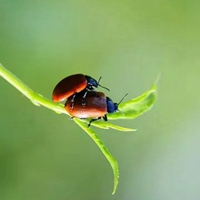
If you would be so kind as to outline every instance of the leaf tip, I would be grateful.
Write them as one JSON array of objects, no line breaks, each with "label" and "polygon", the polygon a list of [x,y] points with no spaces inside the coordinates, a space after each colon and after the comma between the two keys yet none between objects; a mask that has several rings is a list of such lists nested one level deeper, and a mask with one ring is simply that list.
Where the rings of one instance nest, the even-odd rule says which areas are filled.
[{"label": "leaf tip", "polygon": [[161,71],[157,76],[156,81],[155,79],[154,85],[157,85],[159,81],[161,78]]},{"label": "leaf tip", "polygon": [[112,195],[114,195],[116,191],[114,191],[113,190]]},{"label": "leaf tip", "polygon": [[[114,186],[112,193],[112,195],[114,195],[117,189],[118,181],[117,181]],[[118,177],[119,179],[119,176]]]},{"label": "leaf tip", "polygon": [[157,89],[157,85],[159,81],[161,78],[161,73],[159,73],[151,89],[152,91],[156,91]]}]

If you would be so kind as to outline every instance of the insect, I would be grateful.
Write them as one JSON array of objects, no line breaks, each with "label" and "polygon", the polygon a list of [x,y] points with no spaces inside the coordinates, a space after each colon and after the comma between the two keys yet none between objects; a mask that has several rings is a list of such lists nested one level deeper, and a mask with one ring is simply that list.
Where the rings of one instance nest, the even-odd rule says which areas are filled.
[{"label": "insect", "polygon": [[85,99],[86,101],[86,105],[83,106],[82,101],[82,96],[84,92],[83,90],[82,92],[77,94],[76,99],[75,99],[73,108],[72,109],[70,105],[71,103],[71,98],[73,98],[72,96],[68,98],[65,104],[65,108],[69,114],[73,117],[84,119],[89,118],[91,118],[90,123],[89,121],[88,127],[90,126],[92,122],[99,120],[102,118],[105,120],[103,121],[107,121],[107,113],[113,113],[120,110],[118,110],[118,106],[127,95],[128,94],[125,95],[119,103],[114,103],[109,97],[105,96],[105,94],[101,92],[96,92],[96,95],[94,92],[90,91],[89,90]]},{"label": "insect", "polygon": [[54,91],[53,89],[52,100],[55,102],[60,102],[70,97],[71,105],[69,106],[73,107],[72,103],[73,104],[75,96],[82,91],[84,91],[84,93],[82,93],[81,92],[83,100],[85,98],[89,90],[90,91],[94,91],[94,87],[98,88],[97,87],[99,86],[109,91],[109,89],[100,85],[99,83],[101,79],[101,76],[97,82],[94,78],[93,78],[87,75],[79,74],[73,74],[75,75],[71,75],[63,79],[55,86]]}]

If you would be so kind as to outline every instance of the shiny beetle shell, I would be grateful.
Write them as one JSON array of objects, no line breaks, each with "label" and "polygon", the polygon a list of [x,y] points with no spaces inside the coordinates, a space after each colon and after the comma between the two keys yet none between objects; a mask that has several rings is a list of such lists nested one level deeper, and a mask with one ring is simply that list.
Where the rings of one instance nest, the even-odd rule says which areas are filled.
[{"label": "shiny beetle shell", "polygon": [[84,106],[83,104],[82,93],[77,94],[75,98],[73,108],[70,106],[72,97],[69,97],[65,105],[65,108],[70,115],[74,117],[81,118],[94,118],[103,117],[107,112],[107,99],[104,93],[100,92],[95,92],[89,91],[86,96],[85,99]]},{"label": "shiny beetle shell", "polygon": [[81,74],[75,74],[70,76],[69,76],[61,80],[55,87],[53,91],[52,98],[52,99],[54,102],[58,102],[62,101],[66,99],[74,94],[78,93],[85,89],[86,88],[88,83],[86,78],[85,75]]}]

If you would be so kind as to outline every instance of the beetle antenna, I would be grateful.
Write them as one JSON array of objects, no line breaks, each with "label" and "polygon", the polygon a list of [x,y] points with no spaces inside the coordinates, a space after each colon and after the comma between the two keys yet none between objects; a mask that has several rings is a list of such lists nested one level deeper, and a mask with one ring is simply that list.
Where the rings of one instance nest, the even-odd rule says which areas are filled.
[{"label": "beetle antenna", "polygon": [[99,84],[99,83],[102,78],[102,77],[101,75],[98,81],[98,86]]},{"label": "beetle antenna", "polygon": [[109,91],[111,91],[109,89],[105,87],[100,85],[101,84],[98,84],[99,86]]},{"label": "beetle antenna", "polygon": [[119,105],[124,99],[128,94],[129,93],[125,94],[123,98],[121,99],[119,103],[116,104]]},{"label": "beetle antenna", "polygon": [[99,84],[99,83],[102,78],[102,77],[101,75],[98,81],[98,86],[99,86],[109,91],[111,91],[109,89]]}]

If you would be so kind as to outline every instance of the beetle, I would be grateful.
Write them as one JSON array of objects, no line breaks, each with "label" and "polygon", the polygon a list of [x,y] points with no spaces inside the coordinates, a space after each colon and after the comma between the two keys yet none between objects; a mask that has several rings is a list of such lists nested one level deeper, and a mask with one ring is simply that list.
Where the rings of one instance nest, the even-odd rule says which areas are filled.
[{"label": "beetle", "polygon": [[94,91],[94,87],[98,88],[97,87],[99,86],[109,91],[109,89],[100,85],[99,83],[101,79],[101,76],[97,82],[94,78],[93,78],[87,75],[79,74],[73,74],[61,80],[55,87],[53,91],[52,98],[53,101],[56,102],[60,102],[67,99],[69,97],[73,97],[69,99],[71,100],[71,108],[74,101],[75,96],[82,91],[84,91],[84,93],[82,93],[82,97],[85,98],[87,94],[88,91]]},{"label": "beetle", "polygon": [[71,98],[73,98],[72,96],[68,98],[65,104],[65,108],[68,113],[74,118],[74,117],[83,119],[90,118],[91,118],[90,123],[89,121],[88,127],[90,126],[92,122],[99,120],[102,118],[106,121],[108,120],[106,114],[109,113],[113,113],[117,111],[119,111],[118,108],[118,106],[122,101],[128,94],[125,95],[119,103],[114,103],[109,97],[105,96],[105,94],[101,92],[96,92],[97,94],[89,90],[85,99],[86,101],[86,105],[83,105],[82,100],[82,96],[84,92],[83,90],[82,92],[77,94],[76,99],[75,99],[73,108],[70,106],[71,102]]}]

